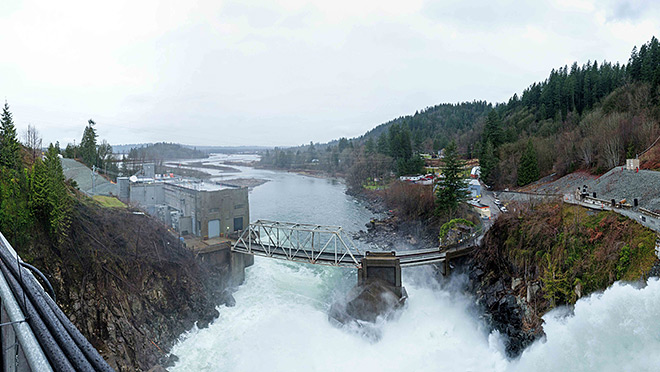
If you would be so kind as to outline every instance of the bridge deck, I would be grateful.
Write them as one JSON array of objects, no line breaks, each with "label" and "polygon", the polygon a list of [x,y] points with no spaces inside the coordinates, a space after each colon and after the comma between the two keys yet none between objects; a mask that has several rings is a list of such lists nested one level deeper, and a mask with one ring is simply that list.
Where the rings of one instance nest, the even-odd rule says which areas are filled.
[{"label": "bridge deck", "polygon": [[[232,250],[236,252],[299,262],[344,267],[357,267],[352,257],[347,255],[343,257],[336,256],[334,252],[316,252],[312,255],[309,251],[300,250],[297,252],[293,249],[278,247],[266,244],[251,244],[250,248],[244,243],[239,241],[233,245]],[[437,248],[403,251],[396,252],[396,256],[400,259],[400,263],[401,267],[409,267],[430,264],[440,263],[445,261],[447,254],[452,258],[459,257],[474,251],[474,246],[460,246],[441,251]],[[361,254],[352,255],[360,262],[365,255]]]},{"label": "bridge deck", "polygon": [[[341,227],[304,224],[265,220],[259,220],[249,224],[248,229],[242,232],[232,247],[232,251],[253,255],[263,256],[292,261],[343,267],[361,267],[364,256],[353,243],[351,239]],[[473,234],[471,238],[456,246],[448,247],[442,250],[435,248],[395,252],[402,267],[439,263],[449,258],[459,257],[469,253],[478,245],[481,237]]]}]

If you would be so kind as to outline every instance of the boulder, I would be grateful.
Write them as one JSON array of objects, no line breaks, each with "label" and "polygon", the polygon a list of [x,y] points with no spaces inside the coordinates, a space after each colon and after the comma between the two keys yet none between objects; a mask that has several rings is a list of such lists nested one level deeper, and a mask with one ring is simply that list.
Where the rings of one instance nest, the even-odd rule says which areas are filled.
[{"label": "boulder", "polygon": [[340,301],[333,304],[328,315],[330,319],[341,324],[346,324],[354,321],[375,322],[378,317],[389,317],[393,312],[401,307],[405,302],[407,295],[403,288],[403,296],[399,297],[390,285],[382,280],[375,279],[369,280],[366,284],[355,286],[348,294],[345,301]]}]

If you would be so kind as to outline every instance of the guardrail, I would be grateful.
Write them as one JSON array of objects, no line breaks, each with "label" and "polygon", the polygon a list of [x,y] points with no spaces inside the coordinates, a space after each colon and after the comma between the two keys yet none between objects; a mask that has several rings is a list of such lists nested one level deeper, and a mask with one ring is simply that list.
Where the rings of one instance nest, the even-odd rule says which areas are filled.
[{"label": "guardrail", "polygon": [[642,207],[640,207],[638,208],[641,213],[655,218],[660,218],[660,213],[657,213]]}]

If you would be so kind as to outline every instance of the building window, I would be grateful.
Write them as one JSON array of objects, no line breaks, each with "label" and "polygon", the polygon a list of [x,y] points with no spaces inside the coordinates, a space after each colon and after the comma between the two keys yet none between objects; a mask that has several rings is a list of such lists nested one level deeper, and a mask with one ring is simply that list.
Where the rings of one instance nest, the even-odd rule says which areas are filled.
[{"label": "building window", "polygon": [[243,204],[236,204],[235,206],[234,204],[234,209],[239,209],[244,208],[245,205]]},{"label": "building window", "polygon": [[219,212],[219,208],[210,208],[209,211],[211,213],[215,213]]}]

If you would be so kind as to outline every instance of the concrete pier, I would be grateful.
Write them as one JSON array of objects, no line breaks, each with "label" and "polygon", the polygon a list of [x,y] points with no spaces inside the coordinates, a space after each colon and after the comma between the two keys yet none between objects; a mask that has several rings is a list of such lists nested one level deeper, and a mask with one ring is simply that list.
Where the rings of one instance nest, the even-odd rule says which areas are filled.
[{"label": "concrete pier", "polygon": [[254,264],[254,256],[237,252],[232,252],[231,247],[234,241],[230,239],[222,237],[209,239],[189,238],[185,240],[186,247],[192,251],[199,260],[213,266],[226,268],[229,275],[230,286],[237,286],[243,283],[245,279],[245,268]]},{"label": "concrete pier", "polygon": [[369,282],[377,279],[387,283],[399,298],[403,297],[404,293],[402,288],[400,259],[396,256],[396,252],[373,252],[367,251],[361,262],[361,268],[358,269],[358,286],[367,285]]}]

